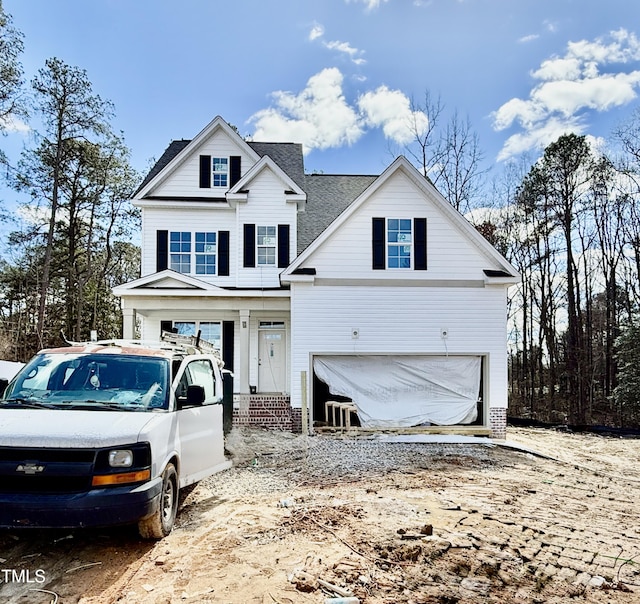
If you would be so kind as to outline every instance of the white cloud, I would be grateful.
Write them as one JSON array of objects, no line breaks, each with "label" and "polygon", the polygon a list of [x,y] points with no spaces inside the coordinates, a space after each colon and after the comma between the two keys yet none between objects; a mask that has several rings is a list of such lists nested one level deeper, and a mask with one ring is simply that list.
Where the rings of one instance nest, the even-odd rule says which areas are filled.
[{"label": "white cloud", "polygon": [[416,130],[421,133],[426,129],[428,121],[425,113],[412,111],[409,98],[399,90],[392,90],[385,86],[381,86],[375,90],[362,94],[352,106],[345,97],[342,89],[343,75],[337,68],[327,68],[310,78],[305,88],[298,94],[283,91],[273,92],[274,106],[255,113],[249,120],[255,124],[254,140],[283,141],[299,142],[303,144],[305,154],[314,149],[333,148],[353,144],[363,136],[367,130],[381,128],[385,136],[398,144],[406,144],[412,141]]},{"label": "white cloud", "polygon": [[532,34],[521,37],[518,41],[518,42],[522,43],[526,43],[531,42],[539,38],[539,34]]},{"label": "white cloud", "polygon": [[[564,56],[547,59],[530,75],[540,82],[531,90],[528,99],[515,98],[508,101],[492,114],[494,130],[503,130],[516,124],[524,130],[508,138],[499,155],[499,159],[506,159],[517,153],[543,147],[557,138],[558,133],[584,131],[587,111],[603,112],[627,104],[637,98],[637,89],[640,85],[640,71],[624,71],[623,65],[640,61],[640,42],[633,33],[621,29],[610,33],[608,37],[589,41],[569,42]],[[610,68],[603,74],[603,67],[617,65],[617,71]]]},{"label": "white cloud", "polygon": [[350,3],[352,2],[365,4],[367,11],[371,11],[377,9],[382,4],[388,2],[388,0],[346,0],[346,3]]},{"label": "white cloud", "polygon": [[538,70],[532,72],[532,76],[537,79],[544,80],[551,80],[574,79],[580,77],[581,73],[581,62],[575,57],[555,58],[544,61]]},{"label": "white cloud", "polygon": [[29,125],[14,116],[9,116],[3,119],[0,119],[0,128],[5,131],[11,133],[27,133],[31,131],[31,129]]},{"label": "white cloud", "polygon": [[555,118],[550,118],[543,124],[538,127],[527,129],[523,132],[512,135],[506,141],[498,155],[497,160],[500,161],[507,160],[522,153],[535,149],[541,149],[545,147],[550,143],[556,140],[561,136],[569,133],[582,134],[586,127],[579,119],[575,118],[567,120]]},{"label": "white cloud", "polygon": [[366,61],[362,56],[365,52],[351,46],[348,42],[338,41],[326,41],[322,39],[324,36],[324,29],[322,25],[315,23],[309,35],[309,41],[320,40],[323,46],[327,49],[341,53],[348,56],[348,57],[354,64],[359,65],[366,63]]},{"label": "white cloud", "polygon": [[305,89],[297,95],[288,92],[280,91],[273,93],[275,107],[262,110],[253,115],[249,121],[255,123],[254,140],[301,142],[304,146],[305,152],[315,149],[323,149],[353,144],[362,136],[363,132],[357,112],[347,103],[342,91],[343,76],[337,68],[327,68],[310,78]]},{"label": "white cloud", "polygon": [[368,125],[375,127],[382,127],[385,136],[399,144],[407,144],[413,140],[416,130],[421,134],[426,130],[428,123],[426,115],[421,112],[415,112],[411,110],[409,98],[399,90],[391,90],[385,86],[381,86],[375,90],[365,93],[358,100],[358,105]]},{"label": "white cloud", "polygon": [[328,42],[323,42],[324,46],[330,50],[334,50],[346,54],[350,58],[352,62],[358,65],[364,64],[366,61],[360,55],[364,52],[352,47],[349,43],[345,42],[333,41]]},{"label": "white cloud", "polygon": [[310,41],[312,41],[322,37],[324,34],[324,28],[322,25],[318,24],[314,24],[314,25],[311,30],[308,37]]}]

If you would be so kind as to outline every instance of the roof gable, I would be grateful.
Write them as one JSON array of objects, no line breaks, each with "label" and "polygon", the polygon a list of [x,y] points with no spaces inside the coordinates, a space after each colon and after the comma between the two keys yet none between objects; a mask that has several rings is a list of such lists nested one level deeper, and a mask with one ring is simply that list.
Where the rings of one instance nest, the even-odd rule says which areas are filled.
[{"label": "roof gable", "polygon": [[227,193],[227,198],[230,203],[245,201],[247,200],[247,190],[251,188],[251,183],[262,173],[267,170],[274,174],[280,181],[289,200],[302,205],[306,199],[306,194],[282,168],[280,168],[270,156],[266,155],[261,158]]},{"label": "roof gable", "polygon": [[165,270],[142,277],[117,287],[113,290],[115,295],[131,294],[141,290],[158,289],[180,289],[210,291],[221,290],[221,288],[200,280],[178,272],[166,268]]},{"label": "roof gable", "polygon": [[383,188],[390,186],[402,175],[419,191],[425,203],[431,203],[448,225],[452,226],[478,252],[486,259],[487,265],[483,268],[503,271],[517,279],[517,270],[468,222],[406,158],[400,156],[350,204],[339,215],[298,257],[283,273],[283,277],[290,275],[303,266],[314,255],[357,213],[376,198]]},{"label": "roof gable", "polygon": [[163,183],[190,158],[197,153],[204,143],[219,132],[223,132],[233,145],[251,158],[253,162],[257,162],[259,158],[258,153],[224,120],[218,115],[192,140],[173,141],[152,169],[136,192],[135,197],[144,197],[148,195]]},{"label": "roof gable", "polygon": [[247,144],[261,157],[267,155],[299,186],[303,188],[305,184],[304,163],[303,158],[302,145],[298,143],[273,143],[248,141]]}]

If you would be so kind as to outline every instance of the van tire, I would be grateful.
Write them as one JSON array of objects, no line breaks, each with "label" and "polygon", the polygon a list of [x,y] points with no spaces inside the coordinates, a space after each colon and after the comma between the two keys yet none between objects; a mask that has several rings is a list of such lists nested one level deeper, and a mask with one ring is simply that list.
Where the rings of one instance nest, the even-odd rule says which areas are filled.
[{"label": "van tire", "polygon": [[178,487],[178,478],[176,470],[173,464],[169,463],[166,467],[163,473],[162,488],[159,506],[157,510],[150,516],[139,521],[138,524],[138,530],[141,536],[146,539],[161,539],[167,536],[172,530],[175,520],[177,512],[179,498]]}]

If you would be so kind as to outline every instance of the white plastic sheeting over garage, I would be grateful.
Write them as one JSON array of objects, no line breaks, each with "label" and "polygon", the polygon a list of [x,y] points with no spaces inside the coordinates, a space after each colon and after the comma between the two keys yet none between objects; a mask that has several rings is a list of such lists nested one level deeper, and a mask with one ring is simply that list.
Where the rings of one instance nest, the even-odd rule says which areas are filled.
[{"label": "white plastic sheeting over garage", "polygon": [[477,403],[480,384],[481,356],[417,356],[409,355],[325,356],[314,356],[314,370],[317,376],[328,385],[331,393],[349,397],[356,407],[362,427],[373,428],[406,427],[424,424],[448,425],[472,423],[477,417]]},{"label": "white plastic sheeting over garage", "polygon": [[24,365],[24,363],[8,361],[0,360],[0,379],[5,379],[9,382],[13,378]]}]

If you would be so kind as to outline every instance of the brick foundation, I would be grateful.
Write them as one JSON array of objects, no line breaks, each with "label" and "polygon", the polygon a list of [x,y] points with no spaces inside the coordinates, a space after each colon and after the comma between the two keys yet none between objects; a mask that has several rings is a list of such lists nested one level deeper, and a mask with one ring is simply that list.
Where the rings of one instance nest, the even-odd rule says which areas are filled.
[{"label": "brick foundation", "polygon": [[491,408],[489,411],[489,418],[491,433],[491,437],[497,439],[506,439],[507,415],[507,408]]},{"label": "brick foundation", "polygon": [[[234,394],[233,417],[233,426],[255,426],[269,429],[284,430],[300,433],[302,432],[302,410],[298,408],[291,408],[289,395],[269,394]],[[491,437],[497,439],[506,439],[507,408],[490,408],[489,413],[489,427],[491,431]]]},{"label": "brick foundation", "polygon": [[255,426],[272,429],[295,431],[296,424],[299,432],[301,428],[301,422],[298,418],[301,413],[301,409],[291,409],[289,395],[269,394],[234,394],[233,413],[233,426]]}]

